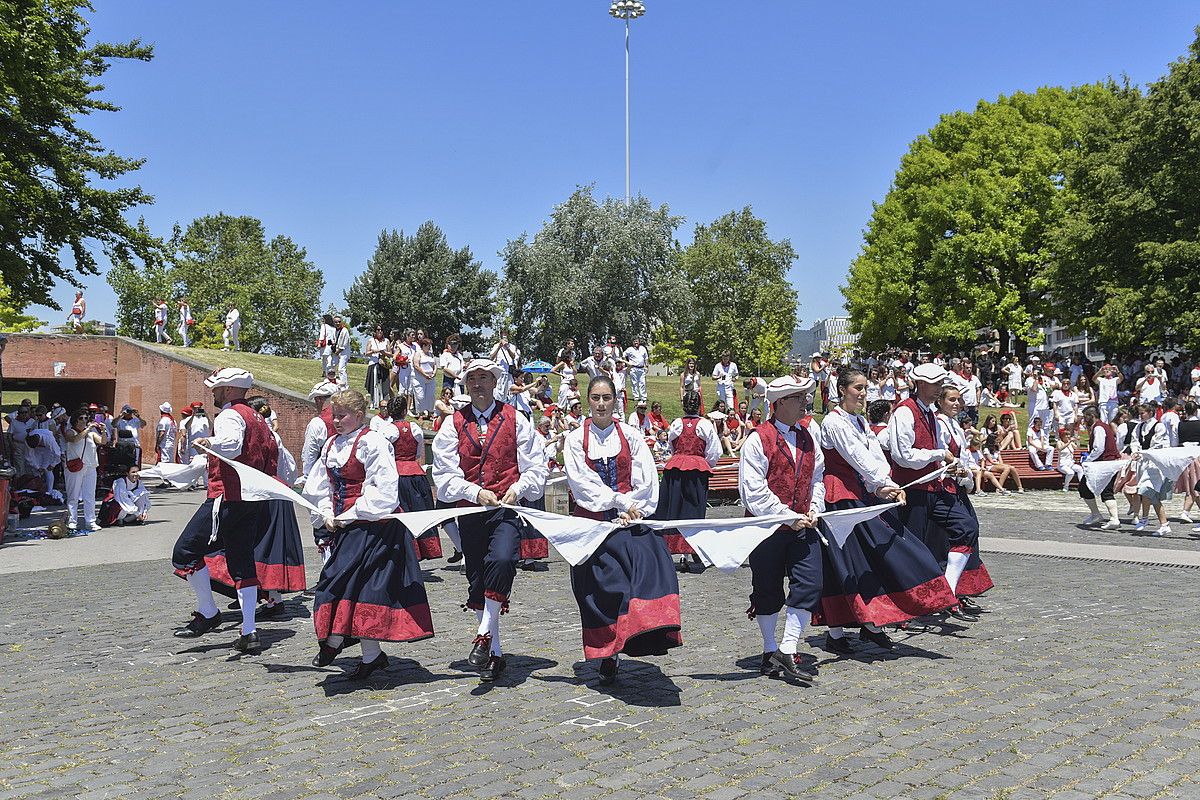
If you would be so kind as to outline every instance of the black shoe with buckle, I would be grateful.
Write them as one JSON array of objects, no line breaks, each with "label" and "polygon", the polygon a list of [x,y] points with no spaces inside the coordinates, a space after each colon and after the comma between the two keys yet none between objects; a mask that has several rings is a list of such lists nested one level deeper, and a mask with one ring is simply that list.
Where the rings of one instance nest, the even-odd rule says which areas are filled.
[{"label": "black shoe with buckle", "polygon": [[778,668],[783,676],[810,685],[815,682],[816,676],[812,672],[803,670],[798,656],[777,651],[771,654],[771,663]]},{"label": "black shoe with buckle", "polygon": [[606,658],[601,661],[598,669],[600,677],[600,683],[606,685],[612,684],[616,679],[619,668],[619,661],[615,658]]},{"label": "black shoe with buckle", "polygon": [[468,663],[472,666],[478,668],[482,668],[488,664],[490,656],[490,648],[491,636],[488,634],[480,634],[475,637],[472,648],[467,658]]},{"label": "black shoe with buckle", "polygon": [[859,635],[860,640],[870,642],[883,649],[890,650],[893,648],[894,644],[884,631],[872,631],[865,627],[861,627]]},{"label": "black shoe with buckle", "polygon": [[501,656],[491,656],[488,661],[486,666],[481,670],[480,677],[481,682],[494,682],[506,667],[505,659]]},{"label": "black shoe with buckle", "polygon": [[192,619],[185,628],[175,631],[174,636],[178,638],[196,638],[215,629],[220,625],[221,617],[219,612],[210,618],[206,618],[200,612],[194,612]]},{"label": "black shoe with buckle", "polygon": [[827,633],[824,644],[824,649],[830,652],[841,655],[848,655],[853,653],[853,647],[845,636],[839,637],[834,637]]},{"label": "black shoe with buckle", "polygon": [[352,680],[362,680],[367,678],[377,670],[385,667],[389,664],[387,655],[381,651],[380,655],[373,662],[361,662],[349,676]]},{"label": "black shoe with buckle", "polygon": [[957,598],[961,606],[970,613],[977,615],[982,611],[982,607],[971,597],[962,596]]},{"label": "black shoe with buckle", "polygon": [[261,646],[259,636],[257,631],[253,631],[248,634],[241,635],[233,644],[234,649],[244,653],[255,653],[259,652]]}]

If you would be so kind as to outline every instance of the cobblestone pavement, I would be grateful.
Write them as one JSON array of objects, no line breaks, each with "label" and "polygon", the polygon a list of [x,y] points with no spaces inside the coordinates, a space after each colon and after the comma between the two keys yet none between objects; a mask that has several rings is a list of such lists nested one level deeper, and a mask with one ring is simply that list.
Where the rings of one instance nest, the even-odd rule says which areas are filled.
[{"label": "cobblestone pavement", "polygon": [[[358,659],[346,657],[327,670],[314,670],[309,600],[289,600],[290,618],[262,624],[263,653],[240,658],[229,646],[237,631],[232,613],[221,630],[194,643],[170,637],[190,612],[190,593],[161,560],[9,574],[0,589],[0,798],[388,798],[776,798],[799,795],[856,798],[1196,797],[1200,750],[1200,675],[1196,626],[1181,612],[1200,601],[1195,570],[995,555],[987,561],[998,587],[984,600],[990,613],[974,625],[929,624],[900,635],[892,653],[860,645],[854,657],[835,659],[819,649],[820,633],[810,636],[806,649],[820,660],[821,682],[811,690],[757,676],[758,628],[745,618],[750,573],[681,575],[685,645],[667,657],[630,660],[615,687],[598,687],[594,663],[582,663],[578,619],[564,562],[518,576],[512,613],[503,618],[511,668],[498,685],[483,686],[464,668],[475,619],[459,610],[466,591],[462,576],[433,561],[428,589],[438,636],[421,644],[385,646],[393,665],[358,685],[341,674]],[[1054,539],[1071,519],[1059,512],[1022,513]],[[982,511],[986,527],[1014,511]]]}]

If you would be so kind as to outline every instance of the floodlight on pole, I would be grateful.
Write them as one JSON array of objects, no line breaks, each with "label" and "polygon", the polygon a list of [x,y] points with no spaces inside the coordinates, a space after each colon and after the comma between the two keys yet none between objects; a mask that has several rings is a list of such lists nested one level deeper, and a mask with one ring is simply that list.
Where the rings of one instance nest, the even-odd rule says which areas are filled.
[{"label": "floodlight on pole", "polygon": [[630,182],[630,127],[629,82],[629,58],[630,24],[631,20],[638,18],[644,14],[646,10],[644,3],[639,0],[612,0],[609,11],[610,15],[616,19],[623,20],[625,24],[625,138],[626,160],[625,166],[626,200],[627,206],[631,203]]}]

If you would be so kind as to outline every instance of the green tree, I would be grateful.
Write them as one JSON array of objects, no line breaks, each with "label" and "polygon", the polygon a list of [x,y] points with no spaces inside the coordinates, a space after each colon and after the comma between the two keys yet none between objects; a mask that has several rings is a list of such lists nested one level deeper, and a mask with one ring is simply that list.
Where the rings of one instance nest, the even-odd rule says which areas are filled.
[{"label": "green tree", "polygon": [[1068,173],[1076,194],[1059,230],[1059,251],[1047,286],[1073,329],[1087,328],[1107,349],[1176,348],[1194,350],[1200,347],[1200,311],[1195,302],[1200,293],[1200,30],[1185,56],[1172,63],[1166,75],[1148,87],[1145,96],[1123,86],[1107,115],[1096,122],[1096,132]]},{"label": "green tree", "polygon": [[[103,86],[97,82],[115,59],[150,60],[153,49],[138,42],[84,44],[90,29],[81,12],[92,8],[88,3],[71,0],[9,0],[0,4],[0,277],[12,291],[12,302],[19,311],[32,302],[59,308],[51,295],[56,278],[80,285],[80,277],[99,273],[93,249],[96,245],[114,261],[153,260],[160,244],[141,227],[131,224],[123,215],[130,209],[153,201],[140,187],[112,188],[109,183],[140,167],[142,160],[124,158],[105,148],[95,136],[80,126],[79,118],[97,111],[118,111],[119,107],[98,97]],[[61,256],[65,249],[74,257],[65,264]]]},{"label": "green tree", "polygon": [[852,325],[864,347],[874,348],[923,340],[935,346],[960,346],[975,342],[981,330],[996,329],[1004,346],[1010,332],[1026,343],[1038,340],[1036,326],[1058,315],[1047,297],[1044,276],[1054,253],[1053,237],[1070,197],[1064,174],[1088,127],[1087,119],[1112,102],[1112,86],[1090,85],[1067,90],[1050,87],[979,103],[974,111],[945,114],[931,130],[912,143],[883,202],[876,206],[864,237],[864,249],[852,265],[843,290]]},{"label": "green tree", "polygon": [[127,260],[117,261],[108,273],[108,281],[118,296],[118,331],[125,335],[149,338],[153,331],[153,300],[166,299],[173,313],[167,329],[174,330],[176,299],[188,296],[197,324],[193,330],[195,346],[220,346],[226,307],[231,301],[239,310],[242,323],[240,338],[242,350],[297,357],[309,354],[324,277],[307,258],[306,251],[286,236],[278,235],[268,242],[262,222],[252,217],[220,214],[197,218],[184,230],[177,225],[168,246],[168,258],[164,264],[150,263],[140,270]]},{"label": "green tree", "polygon": [[0,282],[0,332],[11,333],[29,332],[36,329],[45,323],[37,318],[24,314],[21,310],[12,300],[13,293],[11,288]]},{"label": "green tree", "polygon": [[494,323],[495,274],[482,267],[469,248],[452,249],[441,228],[428,220],[411,237],[394,230],[380,232],[375,252],[364,271],[344,294],[350,319],[357,329],[367,335],[377,323],[389,329],[423,328],[436,345],[452,334],[460,334],[465,350],[478,351],[483,345],[482,329]]},{"label": "green tree", "polygon": [[550,357],[565,338],[574,337],[580,347],[612,334],[623,344],[680,319],[686,306],[688,292],[679,265],[675,231],[683,218],[672,215],[665,204],[656,208],[640,194],[629,205],[609,197],[598,204],[591,186],[578,187],[566,201],[555,208],[542,228],[530,239],[526,234],[509,241],[501,253],[505,266],[501,292],[516,340],[529,352]]},{"label": "green tree", "polygon": [[679,368],[686,364],[688,359],[697,357],[694,341],[683,336],[671,324],[662,324],[653,333],[650,351],[650,358],[655,363],[667,365],[674,368]]},{"label": "green tree", "polygon": [[797,256],[789,240],[772,241],[768,236],[765,222],[754,215],[748,207],[728,213],[707,225],[697,225],[692,243],[682,251],[681,266],[690,286],[709,288],[694,292],[693,304],[684,329],[685,336],[697,343],[701,360],[709,368],[727,348],[747,373],[753,368],[766,374],[781,370],[790,347],[792,332],[796,325],[797,294],[786,276]]}]

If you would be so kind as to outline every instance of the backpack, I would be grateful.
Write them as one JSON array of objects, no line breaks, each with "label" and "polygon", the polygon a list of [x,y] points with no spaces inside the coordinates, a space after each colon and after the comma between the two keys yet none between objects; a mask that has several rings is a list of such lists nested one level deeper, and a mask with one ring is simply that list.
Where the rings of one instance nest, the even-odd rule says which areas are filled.
[{"label": "backpack", "polygon": [[97,519],[98,524],[102,527],[110,527],[115,525],[121,514],[121,508],[112,491],[109,491],[98,508]]}]

